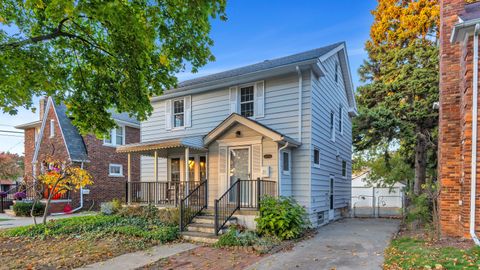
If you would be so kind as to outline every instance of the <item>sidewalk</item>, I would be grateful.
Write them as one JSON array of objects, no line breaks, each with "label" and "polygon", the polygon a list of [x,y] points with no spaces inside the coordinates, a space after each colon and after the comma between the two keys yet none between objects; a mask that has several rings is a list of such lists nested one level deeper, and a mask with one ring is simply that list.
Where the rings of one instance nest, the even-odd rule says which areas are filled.
[{"label": "sidewalk", "polygon": [[150,249],[122,255],[105,261],[92,264],[81,268],[77,268],[77,270],[86,270],[90,269],[105,270],[118,270],[120,269],[125,270],[136,269],[155,262],[161,259],[186,251],[187,251],[195,248],[199,246],[189,243],[177,243],[173,244],[167,244],[156,246]]},{"label": "sidewalk", "polygon": [[[33,219],[30,217],[16,217],[1,213],[0,216],[0,229],[12,228],[15,227],[31,225],[33,224]],[[47,220],[58,219],[73,217],[78,216],[90,215],[92,213],[88,213],[83,212],[79,213],[78,213],[63,215],[51,216],[47,217]],[[42,221],[42,217],[36,217],[37,223],[41,223]],[[8,219],[3,221],[2,222],[3,219]]]}]

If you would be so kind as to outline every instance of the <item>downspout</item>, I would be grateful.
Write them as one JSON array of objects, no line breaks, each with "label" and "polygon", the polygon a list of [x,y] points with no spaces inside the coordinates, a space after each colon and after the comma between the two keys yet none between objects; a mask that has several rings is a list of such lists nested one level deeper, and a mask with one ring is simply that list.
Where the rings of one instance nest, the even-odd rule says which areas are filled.
[{"label": "downspout", "polygon": [[298,98],[299,102],[298,111],[298,141],[301,142],[302,140],[302,101],[303,83],[303,79],[300,67],[298,66],[296,66],[296,70],[298,75]]},{"label": "downspout", "polygon": [[279,147],[278,154],[278,189],[278,195],[281,196],[280,191],[281,193],[281,176],[282,174],[281,163],[282,165],[281,160],[282,155],[281,154],[282,150],[286,149],[289,145],[289,142],[286,142],[286,144],[280,148]]},{"label": "downspout", "polygon": [[480,241],[477,236],[475,232],[476,194],[477,158],[477,128],[478,106],[478,59],[479,61],[478,52],[478,37],[480,28],[480,24],[477,23],[475,26],[474,37],[474,44],[473,51],[474,49],[473,64],[473,87],[472,122],[472,136],[471,171],[471,192],[470,203],[470,234],[473,240],[477,246],[480,246]]}]

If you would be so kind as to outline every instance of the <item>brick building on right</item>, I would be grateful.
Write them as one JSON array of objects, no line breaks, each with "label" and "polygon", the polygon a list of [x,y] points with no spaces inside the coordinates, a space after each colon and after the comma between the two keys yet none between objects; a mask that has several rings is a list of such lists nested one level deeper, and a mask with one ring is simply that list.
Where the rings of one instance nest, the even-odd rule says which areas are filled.
[{"label": "brick building on right", "polygon": [[480,174],[478,150],[478,137],[477,133],[478,123],[478,41],[478,37],[480,33],[480,1],[452,0],[440,0],[441,7],[440,32],[440,108],[439,131],[438,175],[441,186],[441,191],[439,203],[440,211],[440,226],[444,236],[472,238],[478,241],[476,237],[480,232]]}]

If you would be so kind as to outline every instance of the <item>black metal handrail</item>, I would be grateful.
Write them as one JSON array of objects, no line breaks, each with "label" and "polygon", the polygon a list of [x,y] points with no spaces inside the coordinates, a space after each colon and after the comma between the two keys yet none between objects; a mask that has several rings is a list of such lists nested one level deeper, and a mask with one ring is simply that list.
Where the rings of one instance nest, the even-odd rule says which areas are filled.
[{"label": "black metal handrail", "polygon": [[191,191],[201,184],[199,181],[140,181],[136,182],[126,182],[126,201],[129,203],[137,203],[146,204],[163,205],[178,206],[181,199],[187,195]]},{"label": "black metal handrail", "polygon": [[255,180],[245,180],[237,179],[223,195],[219,199],[215,200],[214,210],[215,216],[215,234],[217,235],[236,211],[242,208],[259,209],[261,198],[266,195],[276,196],[277,185],[275,181],[263,180],[259,178]]},{"label": "black metal handrail", "polygon": [[203,210],[207,208],[207,204],[208,200],[207,195],[207,180],[204,180],[185,197],[180,200],[180,218],[179,223],[180,231],[184,231],[185,227],[192,222],[193,219],[200,214]]},{"label": "black metal handrail", "polygon": [[219,231],[223,228],[236,211],[240,209],[240,196],[238,196],[240,193],[240,179],[232,184],[222,196],[214,201],[214,215],[215,235],[218,235]]}]

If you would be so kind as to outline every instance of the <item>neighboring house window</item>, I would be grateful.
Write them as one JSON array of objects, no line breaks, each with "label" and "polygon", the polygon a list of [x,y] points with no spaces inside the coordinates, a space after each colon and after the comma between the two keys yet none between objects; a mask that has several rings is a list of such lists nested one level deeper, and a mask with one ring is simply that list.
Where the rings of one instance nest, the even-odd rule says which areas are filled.
[{"label": "neighboring house window", "polygon": [[331,111],[330,116],[330,128],[331,138],[334,142],[335,138],[335,130],[334,125],[335,119],[335,115],[334,111]]},{"label": "neighboring house window", "polygon": [[109,134],[109,135],[104,138],[104,144],[106,145],[110,145],[114,146],[119,145],[124,145],[125,143],[125,128],[124,126],[120,126],[116,128],[111,130]]},{"label": "neighboring house window", "polygon": [[184,111],[185,113],[184,106],[184,100],[182,99],[178,100],[173,101],[173,111],[174,127],[184,127],[184,122],[185,116]]},{"label": "neighboring house window", "polygon": [[53,138],[55,135],[55,130],[54,121],[52,118],[50,121],[50,138]]},{"label": "neighboring house window", "polygon": [[290,173],[290,152],[283,152],[282,157],[283,157],[282,162],[282,168],[283,174],[285,174],[289,175]]},{"label": "neighboring house window", "polygon": [[341,105],[339,108],[339,118],[338,122],[339,128],[339,133],[343,135],[343,108]]},{"label": "neighboring house window", "polygon": [[109,176],[116,177],[123,177],[123,166],[120,164],[109,164]]},{"label": "neighboring house window", "polygon": [[344,159],[342,162],[342,176],[345,177],[347,176],[347,163]]},{"label": "neighboring house window", "polygon": [[320,150],[316,147],[314,147],[313,154],[313,159],[314,167],[320,167]]},{"label": "neighboring house window", "polygon": [[241,115],[245,117],[253,117],[254,115],[254,87],[252,86],[247,86],[249,87],[244,87],[240,88],[240,103]]}]

